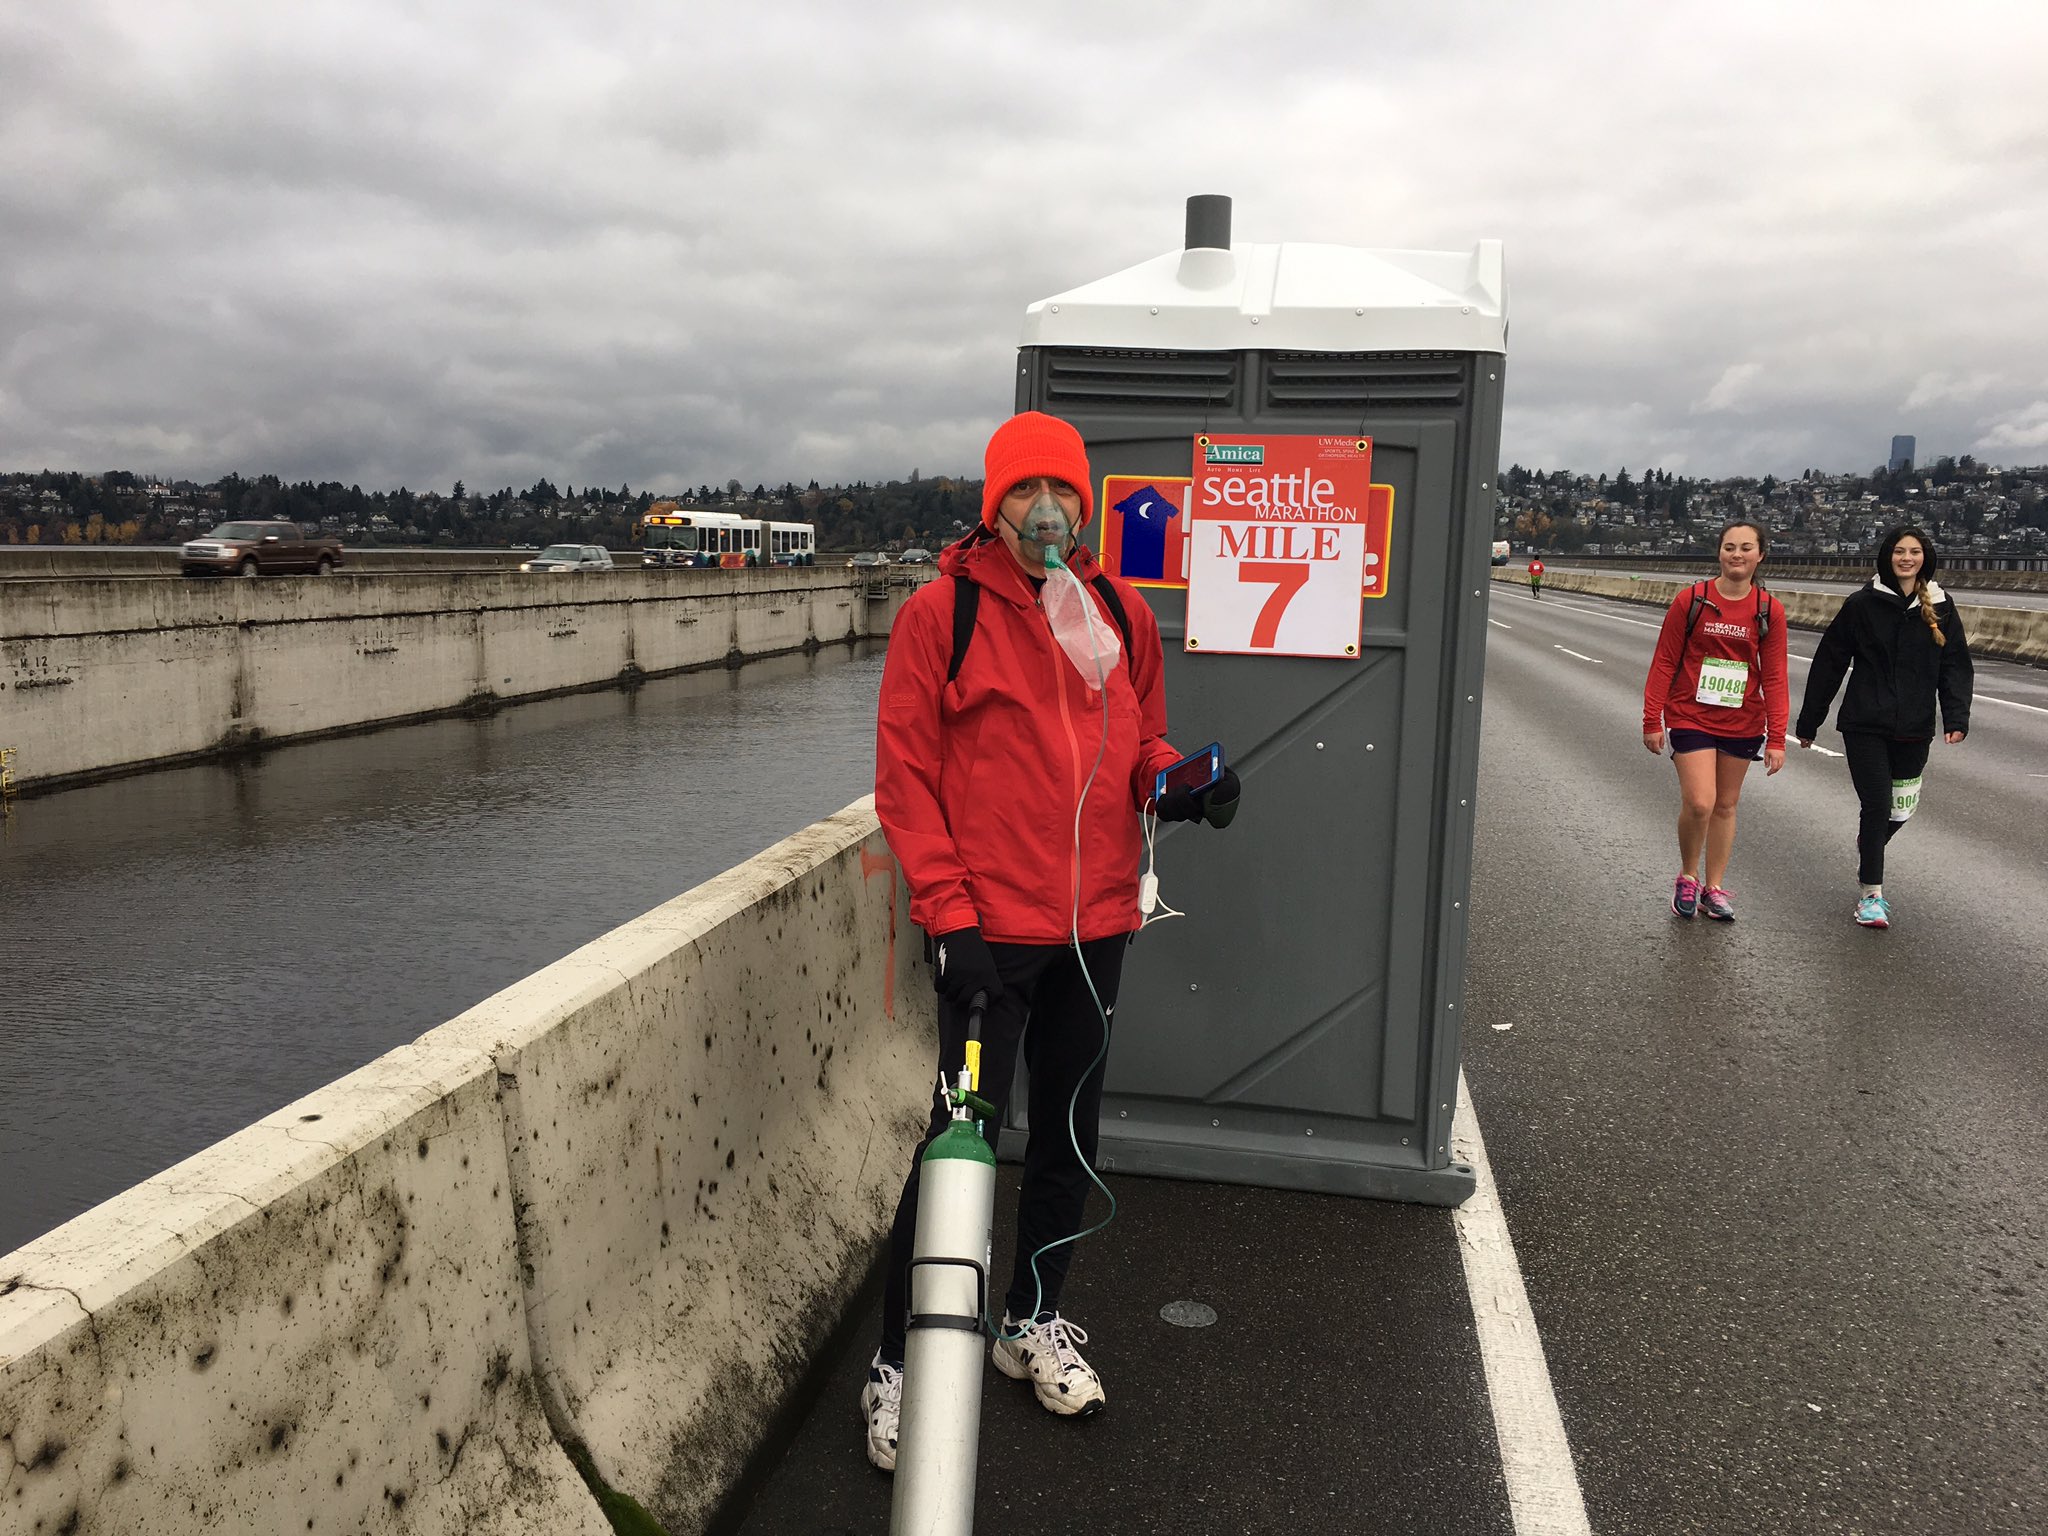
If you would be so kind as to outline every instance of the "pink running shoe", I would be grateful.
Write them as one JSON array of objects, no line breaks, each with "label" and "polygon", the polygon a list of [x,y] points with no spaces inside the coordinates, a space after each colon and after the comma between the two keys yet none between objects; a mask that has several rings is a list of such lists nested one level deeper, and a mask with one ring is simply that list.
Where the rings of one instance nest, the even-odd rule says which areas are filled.
[{"label": "pink running shoe", "polygon": [[1673,913],[1680,918],[1691,919],[1695,914],[1699,903],[1701,888],[1699,882],[1690,875],[1681,875],[1676,881],[1671,906]]},{"label": "pink running shoe", "polygon": [[1724,921],[1733,921],[1736,915],[1730,895],[1726,890],[1718,887],[1704,889],[1699,898],[1700,910],[1709,918]]}]

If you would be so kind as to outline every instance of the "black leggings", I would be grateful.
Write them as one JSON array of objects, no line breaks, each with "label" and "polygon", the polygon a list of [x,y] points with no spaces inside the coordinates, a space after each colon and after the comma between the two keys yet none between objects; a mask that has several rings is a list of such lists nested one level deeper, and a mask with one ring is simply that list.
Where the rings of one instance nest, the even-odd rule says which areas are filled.
[{"label": "black leggings", "polygon": [[1880,885],[1884,877],[1884,858],[1887,842],[1904,823],[1891,820],[1892,782],[1921,776],[1929,754],[1931,740],[1901,741],[1865,732],[1844,733],[1845,755],[1860,804],[1857,844],[1859,855],[1859,883]]},{"label": "black leggings", "polygon": [[[1035,1281],[1030,1257],[1042,1246],[1080,1232],[1091,1182],[1068,1137],[1068,1104],[1081,1084],[1073,1116],[1074,1135],[1091,1168],[1096,1160],[1101,1095],[1106,1062],[1103,1018],[1086,983],[1091,979],[1105,1009],[1114,1009],[1128,935],[1084,942],[1086,980],[1072,946],[990,944],[1005,991],[984,1017],[980,1094],[998,1107],[998,1119],[984,1130],[993,1147],[1015,1073],[1020,1038],[1028,1075],[1030,1125],[1019,1199],[1016,1254],[1006,1304],[1012,1316],[1024,1319],[1037,1299],[1042,1310],[1055,1310],[1075,1246],[1065,1243],[1040,1257]],[[950,1121],[950,1107],[935,1088],[931,1122],[914,1156],[891,1230],[880,1351],[884,1360],[899,1364],[903,1358],[921,1162],[925,1147]],[[940,1071],[957,1072],[963,1058],[967,1012],[939,998]],[[1099,1051],[1105,1061],[1087,1071]]]}]

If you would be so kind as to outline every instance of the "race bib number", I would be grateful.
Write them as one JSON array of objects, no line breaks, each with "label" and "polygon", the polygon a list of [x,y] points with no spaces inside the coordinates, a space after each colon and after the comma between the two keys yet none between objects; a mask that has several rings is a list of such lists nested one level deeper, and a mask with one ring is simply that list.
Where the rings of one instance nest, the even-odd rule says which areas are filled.
[{"label": "race bib number", "polygon": [[1746,694],[1749,663],[1717,657],[1706,657],[1701,660],[1696,696],[1696,702],[1718,707],[1737,708],[1743,704]]},{"label": "race bib number", "polygon": [[1904,823],[1914,814],[1920,797],[1923,779],[1917,776],[1910,779],[1892,781],[1890,820],[1895,823]]}]

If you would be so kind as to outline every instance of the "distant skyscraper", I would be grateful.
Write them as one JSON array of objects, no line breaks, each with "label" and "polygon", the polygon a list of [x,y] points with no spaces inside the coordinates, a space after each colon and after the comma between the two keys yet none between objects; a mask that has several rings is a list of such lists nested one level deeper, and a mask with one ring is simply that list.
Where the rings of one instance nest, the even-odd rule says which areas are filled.
[{"label": "distant skyscraper", "polygon": [[1888,469],[1894,472],[1909,472],[1914,466],[1916,443],[1915,437],[1910,435],[1895,435],[1891,440],[1891,446]]}]

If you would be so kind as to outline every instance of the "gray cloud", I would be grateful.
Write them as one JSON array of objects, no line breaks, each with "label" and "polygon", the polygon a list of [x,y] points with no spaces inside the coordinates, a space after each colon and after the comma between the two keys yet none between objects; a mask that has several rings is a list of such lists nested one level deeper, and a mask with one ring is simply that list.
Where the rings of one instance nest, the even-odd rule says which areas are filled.
[{"label": "gray cloud", "polygon": [[959,7],[561,5],[13,0],[0,27],[0,467],[272,472],[381,486],[558,482],[649,485],[969,471],[1011,396],[1011,357],[1025,304],[1171,248],[1189,192],[1233,193],[1239,239],[1457,248],[1489,235],[1507,242],[1513,324],[1504,459],[1726,474],[1875,464],[1893,431],[1916,432],[1923,450],[2022,460],[2048,455],[2048,301],[2034,275],[2048,225],[2048,132],[2032,77],[2048,28],[2033,12],[1969,3],[1926,14],[1891,5],[1500,6],[1051,4],[999,19]]}]

